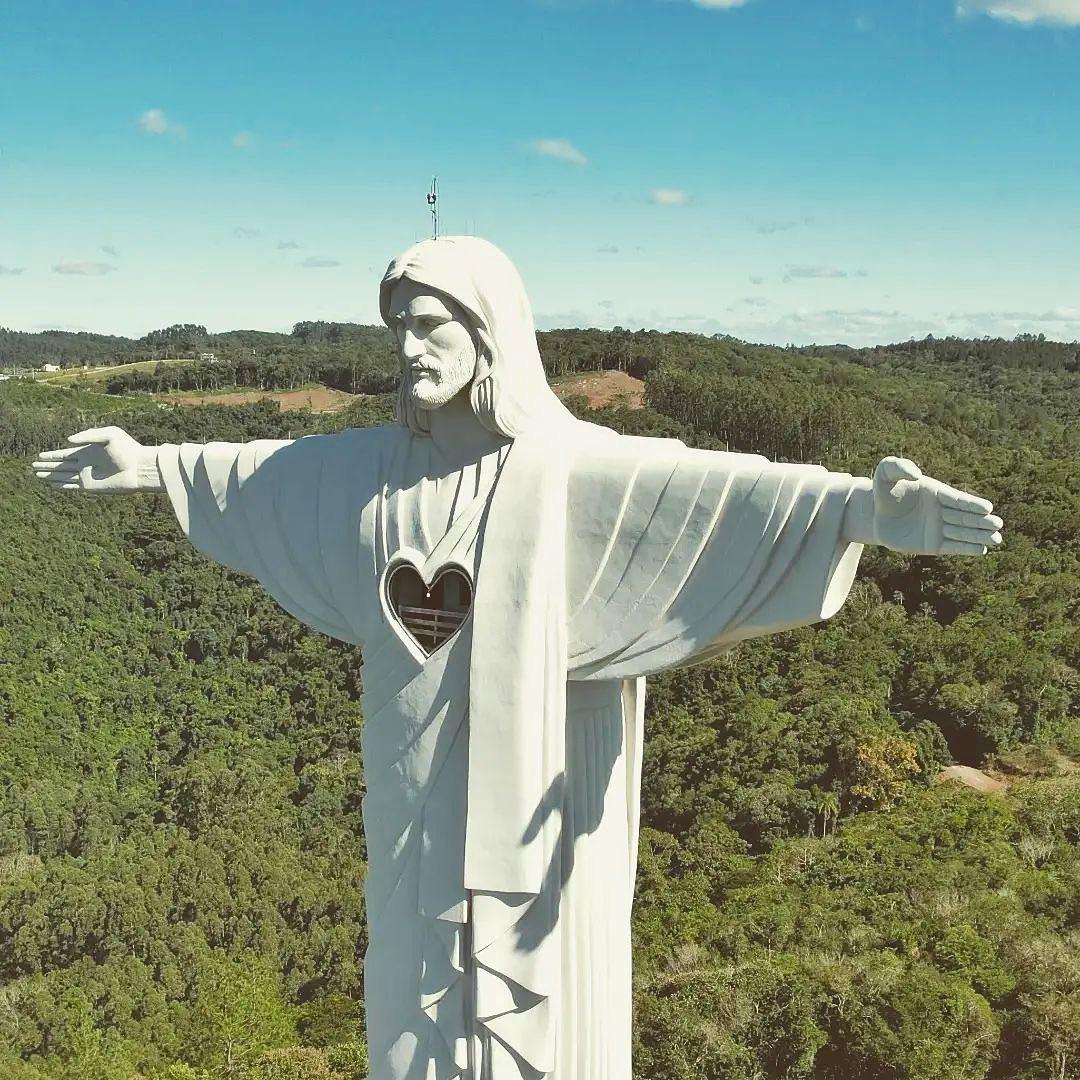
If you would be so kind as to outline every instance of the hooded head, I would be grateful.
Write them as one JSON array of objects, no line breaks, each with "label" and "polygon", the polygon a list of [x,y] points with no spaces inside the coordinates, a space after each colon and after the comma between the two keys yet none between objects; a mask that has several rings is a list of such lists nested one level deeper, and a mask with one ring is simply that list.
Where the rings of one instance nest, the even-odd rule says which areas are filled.
[{"label": "hooded head", "polygon": [[[533,317],[523,284],[511,261],[489,241],[469,236],[452,236],[418,242],[390,263],[380,286],[380,311],[385,323],[392,327],[390,301],[392,289],[404,278],[456,303],[465,313],[476,343],[477,361],[469,392],[471,406],[479,422],[491,432],[513,438],[546,424],[568,420],[572,417],[547,385],[537,345]],[[397,409],[399,421],[419,433],[429,432],[428,410],[417,406],[410,391],[408,373],[403,369]]]}]

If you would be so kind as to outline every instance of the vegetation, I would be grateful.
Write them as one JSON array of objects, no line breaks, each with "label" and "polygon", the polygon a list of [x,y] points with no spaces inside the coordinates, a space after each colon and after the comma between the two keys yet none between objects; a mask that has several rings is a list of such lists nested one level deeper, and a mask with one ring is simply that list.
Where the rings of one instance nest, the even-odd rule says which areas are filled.
[{"label": "vegetation", "polygon": [[[1080,747],[1080,348],[1025,337],[1012,342],[919,341],[877,349],[777,349],[681,334],[562,331],[539,336],[550,374],[617,368],[646,378],[647,408],[603,408],[589,417],[618,428],[866,472],[884,452],[906,452],[929,472],[990,497],[1009,524],[1005,549],[984,560],[922,559],[869,551],[848,604],[830,623],[742,645],[720,661],[650,680],[635,940],[636,1072],[644,1080],[960,1080],[1055,1080],[1080,1076]],[[147,393],[122,398],[13,381],[0,385],[0,991],[0,1077],[30,1080],[345,1080],[366,1076],[361,989],[364,861],[358,651],[310,632],[277,608],[254,583],[206,562],[186,544],[162,499],[65,499],[28,477],[28,456],[92,422],[118,422],[146,442],[291,436],[390,418],[391,396],[361,397],[348,413],[317,417],[268,405],[165,407]],[[233,361],[218,335],[206,339],[236,379],[323,378],[336,369],[357,384],[388,391],[396,368],[385,331],[302,323],[289,335],[238,336]],[[1011,784],[1003,795],[932,782],[948,762],[993,768]],[[181,330],[118,355],[146,359],[139,349],[203,346],[196,327]],[[280,346],[280,375],[242,366]]]}]

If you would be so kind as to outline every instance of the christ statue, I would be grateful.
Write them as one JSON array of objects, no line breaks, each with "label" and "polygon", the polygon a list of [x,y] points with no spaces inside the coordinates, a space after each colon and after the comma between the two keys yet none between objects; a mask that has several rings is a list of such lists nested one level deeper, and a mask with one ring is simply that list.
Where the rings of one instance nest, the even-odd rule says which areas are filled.
[{"label": "christ statue", "polygon": [[42,453],[33,468],[56,489],[95,492],[164,491],[192,544],[212,560],[257,579],[282,607],[313,628],[362,648],[364,819],[369,866],[365,889],[369,936],[364,972],[372,1080],[621,1080],[631,1077],[631,914],[636,864],[645,677],[717,656],[740,641],[828,619],[845,603],[865,543],[910,553],[979,556],[1000,544],[1002,523],[986,501],[928,477],[906,458],[885,457],[869,479],[744,453],[697,451],[675,440],[623,436],[571,416],[546,383],[526,291],[512,263],[493,245],[475,237],[446,237],[417,243],[389,265],[380,287],[381,316],[396,337],[402,367],[396,424],[289,440],[145,446],[114,426],[73,434],[68,448]]}]

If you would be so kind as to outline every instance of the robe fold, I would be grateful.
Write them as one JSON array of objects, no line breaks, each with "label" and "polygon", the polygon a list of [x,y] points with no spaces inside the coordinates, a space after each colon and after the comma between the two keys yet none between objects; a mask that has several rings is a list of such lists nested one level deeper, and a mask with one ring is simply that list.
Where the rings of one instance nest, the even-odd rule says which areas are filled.
[{"label": "robe fold", "polygon": [[[393,426],[296,440],[160,447],[159,468],[178,519],[197,549],[219,562],[257,578],[284,608],[317,630],[363,647],[365,822],[369,861],[366,895],[371,940],[365,966],[372,1079],[601,1080],[630,1076],[630,910],[636,859],[645,675],[708,658],[742,640],[829,618],[847,597],[862,548],[843,539],[844,512],[857,480],[816,466],[775,464],[757,456],[692,450],[675,441],[626,437],[573,421],[553,433],[524,436],[460,472],[452,522],[431,522],[424,486],[448,473],[430,440]],[[428,577],[449,562],[467,569],[475,581],[474,607],[456,636],[427,657],[406,634],[387,603],[386,566],[404,557]]]}]

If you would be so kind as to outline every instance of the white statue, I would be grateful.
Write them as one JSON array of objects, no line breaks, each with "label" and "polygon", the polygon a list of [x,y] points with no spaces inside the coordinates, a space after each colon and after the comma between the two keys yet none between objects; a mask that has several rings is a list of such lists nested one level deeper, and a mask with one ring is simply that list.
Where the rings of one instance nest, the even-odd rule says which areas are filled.
[{"label": "white statue", "polygon": [[883,459],[871,480],[747,454],[695,451],[676,441],[626,437],[573,418],[546,385],[525,290],[511,262],[491,244],[469,236],[417,243],[391,264],[381,284],[381,315],[397,336],[403,369],[396,425],[284,441],[143,447],[115,426],[79,432],[69,448],[43,453],[33,468],[56,489],[107,492],[165,490],[192,544],[214,560],[257,578],[283,607],[314,628],[363,648],[366,895],[370,934],[365,979],[372,1080],[620,1080],[631,1077],[631,904],[636,861],[644,676],[714,656],[741,640],[827,619],[845,602],[864,543],[929,554],[981,555],[1002,541],[990,503],[929,478],[904,458]]}]

